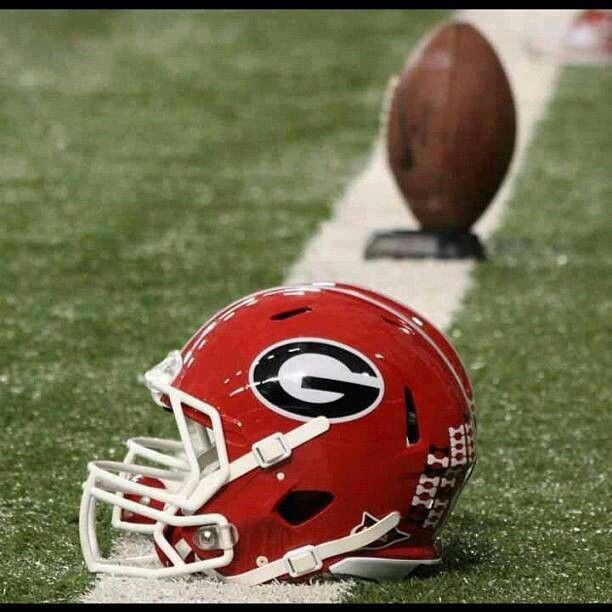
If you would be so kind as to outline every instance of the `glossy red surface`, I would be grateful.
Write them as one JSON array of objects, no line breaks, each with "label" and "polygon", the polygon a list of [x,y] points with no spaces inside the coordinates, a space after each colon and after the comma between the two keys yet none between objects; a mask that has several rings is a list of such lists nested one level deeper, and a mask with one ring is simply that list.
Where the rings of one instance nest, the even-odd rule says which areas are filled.
[{"label": "glossy red surface", "polygon": [[[253,570],[260,555],[272,560],[301,545],[317,544],[344,536],[361,523],[364,511],[380,519],[396,509],[403,515],[399,530],[410,533],[410,539],[382,549],[363,550],[356,554],[414,559],[435,557],[434,541],[440,527],[423,527],[428,515],[423,506],[413,503],[419,478],[440,478],[444,473],[427,464],[427,455],[434,452],[450,461],[449,427],[473,426],[472,390],[465,370],[452,346],[430,322],[414,311],[372,291],[343,284],[325,286],[287,287],[256,293],[234,303],[203,324],[181,350],[185,365],[173,385],[217,408],[222,418],[230,462],[238,458],[255,442],[275,432],[286,433],[304,422],[270,409],[259,400],[252,387],[248,373],[259,355],[276,343],[292,339],[315,338],[343,344],[374,363],[385,383],[381,401],[368,414],[342,422],[333,422],[328,432],[296,448],[290,458],[272,468],[255,470],[223,487],[200,511],[221,513],[238,528],[239,538],[233,563],[220,571],[227,576]],[[299,490],[327,491],[334,498],[322,511],[299,525],[292,525],[277,512],[279,503],[288,492]],[[407,445],[405,389],[409,388],[414,401],[420,438],[416,443]],[[423,495],[426,500],[440,497],[452,501],[459,491],[474,454],[454,470],[455,486],[449,486],[437,496]],[[209,554],[198,549],[192,529],[176,529],[172,539],[185,538],[203,559]],[[207,425],[206,417],[186,406],[185,414]],[[325,567],[339,559],[327,560]]]},{"label": "glossy red surface", "polygon": [[[142,524],[154,524],[155,521],[142,515],[133,513],[122,508],[120,516],[123,521]],[[137,476],[133,480],[143,485],[163,489],[167,487],[158,479],[145,476]],[[164,503],[156,499],[152,498],[147,505],[153,509],[160,510],[164,507]],[[124,495],[126,499],[137,502],[141,502],[141,496],[131,493],[125,493]]]}]

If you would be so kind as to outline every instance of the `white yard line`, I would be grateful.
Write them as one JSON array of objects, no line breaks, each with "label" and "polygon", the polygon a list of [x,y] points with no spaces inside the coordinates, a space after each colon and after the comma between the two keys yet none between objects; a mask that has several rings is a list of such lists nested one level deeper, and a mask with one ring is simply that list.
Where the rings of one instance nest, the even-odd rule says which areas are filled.
[{"label": "white yard line", "polygon": [[[443,328],[448,326],[469,285],[473,261],[430,261],[362,260],[367,238],[375,230],[416,226],[401,198],[386,164],[384,148],[379,140],[375,145],[372,157],[367,167],[337,203],[332,216],[307,245],[303,256],[290,271],[287,282],[324,281],[348,281],[378,290],[408,304]],[[535,61],[526,54],[524,43],[529,34],[549,23],[551,31],[561,32],[571,19],[574,11],[542,10],[469,10],[458,15],[480,28],[497,50],[506,68],[514,92],[518,110],[518,139],[514,158],[508,177],[492,205],[475,227],[475,231],[485,240],[497,226],[502,215],[517,171],[520,167],[535,124],[541,116],[554,89],[558,70],[556,66]],[[91,591],[82,597],[84,602],[174,602],[204,603],[227,602],[339,602],[351,584],[333,582],[302,585],[275,584],[250,587],[223,584],[198,577],[156,580],[100,575]],[[141,544],[136,544],[133,538],[123,538],[116,544],[117,552],[137,555]],[[150,551],[150,543],[144,550]]]},{"label": "white yard line", "polygon": [[[418,227],[396,186],[387,165],[384,144],[379,140],[376,144],[369,164],[335,207],[333,215],[308,244],[303,256],[291,270],[289,280],[293,282],[329,280],[341,280],[363,285],[387,294],[409,305],[443,328],[448,326],[466,291],[474,264],[470,261],[410,260],[401,261],[380,259],[365,261],[363,255],[368,237],[376,230]],[[459,13],[460,17],[471,22],[481,30],[497,50],[505,67],[514,92],[518,115],[517,145],[509,173],[494,201],[474,227],[474,231],[485,240],[497,226],[505,207],[517,170],[520,166],[534,126],[541,114],[554,88],[557,68],[543,63],[536,63],[525,54],[524,39],[532,27],[541,26],[541,20],[549,20],[552,29],[559,30],[560,21],[569,22],[571,11],[499,10],[471,10]]]}]

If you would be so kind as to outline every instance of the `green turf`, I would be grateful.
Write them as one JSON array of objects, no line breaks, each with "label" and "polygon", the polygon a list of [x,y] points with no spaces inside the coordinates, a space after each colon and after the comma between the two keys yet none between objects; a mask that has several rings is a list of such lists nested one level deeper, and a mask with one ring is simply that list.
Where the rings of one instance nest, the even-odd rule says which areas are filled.
[{"label": "green turf", "polygon": [[91,582],[82,563],[77,534],[78,502],[87,459],[119,456],[126,435],[171,433],[172,421],[153,407],[136,376],[183,342],[207,314],[244,293],[278,283],[340,191],[363,164],[375,134],[382,97],[389,75],[399,68],[416,39],[446,13],[430,11],[378,12],[230,12],[192,13],[95,11],[85,12],[2,12],[0,19],[0,445],[0,601],[61,601],[74,598]]},{"label": "green turf", "polygon": [[612,74],[604,69],[571,68],[564,71],[556,97],[531,146],[503,225],[489,244],[491,260],[478,266],[475,284],[451,333],[473,377],[479,408],[478,434],[479,462],[442,539],[447,544],[444,564],[434,576],[418,577],[404,583],[360,586],[352,593],[352,601],[461,602],[608,602],[612,600],[612,498],[611,471],[612,400],[610,339],[612,332],[612,229],[609,217],[612,198],[612,128],[610,100]]}]

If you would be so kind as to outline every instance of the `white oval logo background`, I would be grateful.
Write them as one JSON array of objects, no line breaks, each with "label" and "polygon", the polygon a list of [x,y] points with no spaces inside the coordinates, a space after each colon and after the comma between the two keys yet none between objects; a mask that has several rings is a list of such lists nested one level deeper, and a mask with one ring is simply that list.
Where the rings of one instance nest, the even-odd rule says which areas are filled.
[{"label": "white oval logo background", "polygon": [[253,362],[249,371],[249,385],[258,400],[271,410],[290,418],[303,421],[322,415],[328,417],[332,423],[350,421],[364,416],[376,408],[384,395],[384,382],[379,370],[370,359],[350,346],[323,338],[297,337],[276,343],[262,351]]}]

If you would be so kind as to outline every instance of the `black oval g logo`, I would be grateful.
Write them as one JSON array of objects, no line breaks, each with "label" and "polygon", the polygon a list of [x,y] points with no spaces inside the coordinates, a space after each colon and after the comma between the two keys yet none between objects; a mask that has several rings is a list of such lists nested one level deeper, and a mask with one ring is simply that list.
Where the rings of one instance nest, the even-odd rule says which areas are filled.
[{"label": "black oval g logo", "polygon": [[382,376],[374,364],[366,357],[350,347],[330,340],[315,338],[295,338],[270,346],[257,357],[250,368],[249,377],[250,388],[259,400],[273,410],[291,418],[304,421],[318,416],[325,416],[333,422],[349,421],[365,415],[378,405],[384,393],[384,384]]}]

